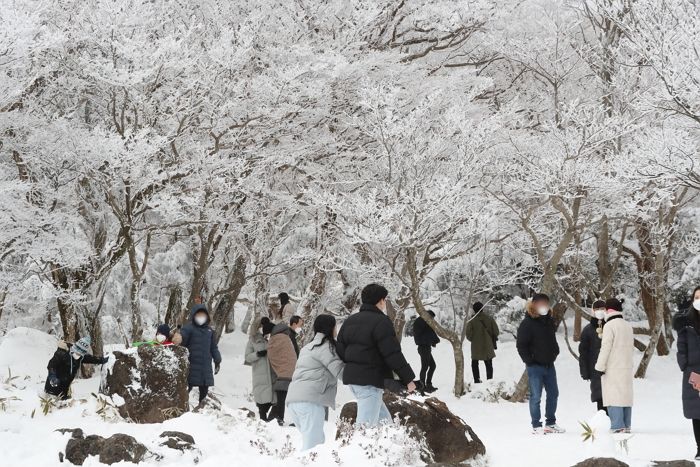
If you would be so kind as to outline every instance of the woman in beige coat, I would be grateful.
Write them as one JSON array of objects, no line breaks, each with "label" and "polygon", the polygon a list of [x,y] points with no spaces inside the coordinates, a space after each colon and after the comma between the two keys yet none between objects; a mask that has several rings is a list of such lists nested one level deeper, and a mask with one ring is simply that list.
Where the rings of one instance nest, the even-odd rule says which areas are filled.
[{"label": "woman in beige coat", "polygon": [[607,299],[606,304],[606,323],[603,329],[603,335],[600,352],[595,366],[596,370],[602,373],[601,381],[602,387],[603,404],[608,408],[608,414],[611,420],[611,429],[615,432],[631,432],[631,416],[633,401],[633,362],[634,340],[632,326],[622,318],[622,303],[616,299]]}]

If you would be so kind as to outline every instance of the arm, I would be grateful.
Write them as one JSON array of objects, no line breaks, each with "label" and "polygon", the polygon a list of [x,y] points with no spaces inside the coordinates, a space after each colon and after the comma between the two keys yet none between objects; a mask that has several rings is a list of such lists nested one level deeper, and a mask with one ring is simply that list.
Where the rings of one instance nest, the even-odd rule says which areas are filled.
[{"label": "arm", "polygon": [[579,365],[581,378],[584,380],[589,380],[591,376],[589,373],[589,365],[588,358],[590,347],[590,338],[589,333],[584,331],[581,335],[581,338],[578,349],[579,355]]},{"label": "arm", "polygon": [[244,361],[246,365],[250,365],[260,359],[261,357],[258,356],[256,350],[255,352],[253,344],[251,340],[249,340],[246,347]]},{"label": "arm", "polygon": [[344,362],[345,362],[345,351],[346,347],[345,345],[344,338],[343,327],[341,327],[336,340],[336,351],[340,359]]},{"label": "arm", "polygon": [[614,332],[612,326],[608,325],[603,328],[603,336],[602,341],[601,348],[595,367],[596,370],[602,373],[605,373],[607,366],[607,362],[611,351],[614,338]]},{"label": "arm", "polygon": [[473,323],[474,321],[473,320],[468,322],[465,335],[467,340],[471,342],[473,338]]},{"label": "arm", "polygon": [[491,321],[491,325],[492,335],[494,339],[497,339],[498,338],[500,334],[500,330],[496,321],[492,317]]},{"label": "arm", "polygon": [[516,344],[517,350],[523,362],[528,366],[534,364],[530,351],[531,337],[526,321],[523,321],[520,325],[518,329],[516,340]]},{"label": "arm", "polygon": [[82,363],[93,364],[101,364],[106,363],[108,357],[97,357],[90,354],[86,354],[82,359]]},{"label": "arm", "polygon": [[679,367],[681,371],[685,371],[688,366],[688,340],[687,331],[683,329],[678,331],[677,352],[677,360]]},{"label": "arm", "polygon": [[181,346],[189,348],[189,343],[191,335],[188,327],[184,326],[181,330],[180,332],[181,338],[181,342],[180,344]]},{"label": "arm", "polygon": [[345,365],[336,353],[332,349],[329,343],[329,352],[324,352],[319,356],[319,360],[324,367],[332,374],[334,378],[338,379],[342,379],[344,367]]},{"label": "arm", "polygon": [[373,337],[379,351],[383,359],[392,371],[398,375],[402,383],[407,384],[411,383],[415,377],[415,374],[406,360],[402,352],[392,324],[388,317],[382,319],[373,331]]},{"label": "arm", "polygon": [[220,364],[222,360],[221,354],[218,348],[218,343],[217,345],[216,339],[215,332],[212,331],[211,335],[210,352],[212,356],[213,360],[216,365]]}]

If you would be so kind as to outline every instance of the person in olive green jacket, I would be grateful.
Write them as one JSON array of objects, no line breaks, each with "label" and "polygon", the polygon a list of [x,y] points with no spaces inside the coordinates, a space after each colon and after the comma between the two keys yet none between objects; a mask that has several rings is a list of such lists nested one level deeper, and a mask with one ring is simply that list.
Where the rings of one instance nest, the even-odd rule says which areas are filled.
[{"label": "person in olive green jacket", "polygon": [[498,326],[494,319],[485,313],[483,304],[476,302],[473,306],[474,314],[468,323],[466,330],[466,337],[471,343],[472,372],[475,383],[481,383],[479,368],[479,361],[484,361],[488,380],[493,379],[493,368],[492,361],[495,356],[495,352],[499,330]]}]

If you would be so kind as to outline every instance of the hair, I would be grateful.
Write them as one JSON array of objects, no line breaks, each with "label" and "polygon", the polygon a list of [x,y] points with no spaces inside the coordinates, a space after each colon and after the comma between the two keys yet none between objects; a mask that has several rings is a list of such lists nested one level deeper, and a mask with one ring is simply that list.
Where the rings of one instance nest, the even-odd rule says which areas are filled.
[{"label": "hair", "polygon": [[596,300],[592,305],[592,309],[597,309],[606,308],[606,302],[603,300]]},{"label": "hair", "polygon": [[532,297],[532,302],[534,302],[545,301],[550,302],[550,300],[549,296],[543,293],[535,293]]},{"label": "hair", "polygon": [[434,311],[429,309],[430,310],[426,310],[426,311],[431,317],[435,318],[436,315]]},{"label": "hair", "polygon": [[263,336],[267,335],[271,333],[273,328],[274,328],[274,324],[272,323],[268,317],[262,317],[260,321],[260,323],[261,331]]},{"label": "hair", "polygon": [[691,303],[694,299],[695,295],[699,290],[700,292],[700,286],[696,286],[698,287],[695,287],[692,293],[691,298]]},{"label": "hair", "polygon": [[388,298],[388,290],[384,286],[374,283],[372,283],[364,287],[361,293],[361,299],[363,304],[375,305],[384,299]]},{"label": "hair", "polygon": [[290,299],[289,295],[285,292],[281,292],[278,296],[279,299],[281,304],[281,308],[282,308],[289,303],[290,303]]},{"label": "hair", "polygon": [[484,306],[481,302],[477,302],[473,304],[472,308],[475,313],[477,313],[481,311],[484,307]]},{"label": "hair", "polygon": [[302,319],[300,316],[296,315],[295,315],[291,317],[290,320],[289,324],[292,325],[298,324]]},{"label": "hair", "polygon": [[321,343],[311,348],[314,348],[322,345],[326,342],[330,343],[331,350],[334,354],[336,350],[336,342],[334,336],[333,336],[336,325],[336,320],[334,316],[325,314],[323,314],[316,317],[313,326],[314,334],[320,333],[324,335]]}]

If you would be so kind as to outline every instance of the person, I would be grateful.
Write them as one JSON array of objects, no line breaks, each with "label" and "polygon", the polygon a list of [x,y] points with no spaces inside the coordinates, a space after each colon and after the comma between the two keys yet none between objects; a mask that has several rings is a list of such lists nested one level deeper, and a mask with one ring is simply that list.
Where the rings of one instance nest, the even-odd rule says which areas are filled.
[{"label": "person", "polygon": [[[440,340],[435,331],[420,315],[414,322],[413,326],[414,340],[421,360],[420,379],[421,387],[424,392],[431,393],[437,390],[433,385],[432,379],[436,368],[436,363],[432,354],[432,348],[436,346]],[[436,314],[431,310],[427,310],[428,314],[434,318]]]},{"label": "person", "polygon": [[[556,424],[556,412],[559,393],[555,365],[555,361],[559,353],[559,348],[556,338],[556,330],[554,321],[551,315],[550,298],[545,294],[536,292],[526,306],[526,314],[517,331],[516,346],[522,361],[526,364],[530,396],[529,405],[533,434],[542,434],[565,433],[564,429]],[[546,393],[545,416],[545,427],[541,421],[541,401],[543,389]]]},{"label": "person", "polygon": [[[188,387],[190,391],[193,387],[197,386],[199,390],[199,399],[200,403],[208,396],[209,387],[214,386],[214,375],[218,374],[222,360],[218,347],[213,329],[209,326],[210,316],[205,303],[194,304],[190,314],[191,321],[181,329],[182,345],[188,349],[190,366],[188,380]],[[212,373],[212,360],[214,364],[214,370]]]},{"label": "person", "polygon": [[47,394],[58,397],[62,400],[66,400],[70,398],[70,387],[77,373],[83,364],[105,364],[108,360],[108,356],[98,357],[89,354],[91,339],[87,336],[80,339],[75,343],[71,345],[62,340],[58,342],[58,347],[47,366],[48,374],[44,389]]},{"label": "person", "polygon": [[388,290],[379,284],[369,284],[361,292],[362,303],[359,312],[348,317],[340,329],[337,340],[337,352],[346,365],[343,376],[343,383],[349,386],[357,401],[357,425],[374,426],[392,418],[383,400],[383,390],[385,386],[385,379],[393,380],[393,373],[398,375],[400,382],[407,387],[408,392],[413,392],[416,388],[414,381],[415,375],[403,354],[392,323],[385,313],[387,305]]},{"label": "person", "polygon": [[299,316],[295,315],[290,318],[289,323],[289,328],[290,330],[289,335],[292,340],[295,352],[298,358],[300,351],[298,341],[299,336],[302,334],[303,330],[304,320]]},{"label": "person", "polygon": [[605,301],[601,300],[596,300],[592,306],[592,315],[589,323],[584,328],[581,333],[578,351],[579,351],[579,365],[581,378],[590,383],[591,401],[596,404],[598,411],[607,411],[603,403],[601,384],[601,374],[595,369],[595,365],[599,356],[606,313]]},{"label": "person", "polygon": [[260,331],[251,336],[246,347],[244,360],[245,364],[252,367],[252,389],[255,402],[259,412],[260,419],[264,421],[269,421],[269,411],[276,400],[273,388],[273,381],[274,375],[267,357],[268,347],[267,339],[272,331],[274,325],[268,317],[263,317],[260,322]]},{"label": "person", "polygon": [[603,403],[607,408],[612,431],[618,433],[629,433],[631,429],[631,420],[633,400],[633,366],[634,342],[633,327],[622,317],[622,303],[617,299],[613,298],[606,300],[606,322],[604,326],[600,352],[595,366],[596,370],[602,373],[601,380]]},{"label": "person", "polygon": [[140,342],[135,342],[131,345],[134,347],[139,347],[143,345],[157,345],[168,346],[175,345],[171,338],[171,334],[170,327],[166,324],[162,324],[157,327],[155,338],[153,340]]},{"label": "person", "polygon": [[700,461],[700,396],[690,381],[690,374],[695,373],[700,373],[700,285],[694,289],[691,303],[687,310],[677,314],[673,320],[673,328],[678,332],[677,349],[677,361],[680,369],[683,373],[682,380],[682,391],[681,395],[684,417],[691,420],[697,449],[695,459]]},{"label": "person", "polygon": [[286,323],[282,322],[273,327],[268,343],[268,351],[267,356],[270,364],[275,375],[275,380],[273,386],[276,397],[276,403],[272,408],[269,417],[276,419],[280,426],[284,424],[286,400],[287,391],[294,372],[297,360],[297,355],[294,344],[296,339],[292,335],[293,332]]},{"label": "person", "polygon": [[497,341],[500,331],[495,320],[484,311],[484,305],[479,302],[475,302],[472,307],[475,314],[468,323],[466,329],[466,337],[471,343],[472,371],[474,382],[478,384],[482,382],[480,377],[479,362],[484,360],[487,380],[493,379],[493,367],[492,362],[495,357],[495,351],[497,347]]},{"label": "person", "polygon": [[337,354],[335,338],[337,334],[336,319],[330,315],[319,315],[313,323],[314,339],[302,349],[290,384],[286,400],[287,408],[292,421],[302,434],[303,443],[302,450],[311,449],[325,441],[324,430],[324,421],[327,408],[335,408],[338,379],[342,379],[344,364]]},{"label": "person", "polygon": [[295,309],[290,300],[289,295],[285,292],[281,292],[278,296],[280,301],[279,316],[279,322],[289,323],[291,318],[296,315]]}]

